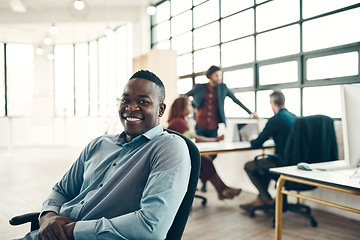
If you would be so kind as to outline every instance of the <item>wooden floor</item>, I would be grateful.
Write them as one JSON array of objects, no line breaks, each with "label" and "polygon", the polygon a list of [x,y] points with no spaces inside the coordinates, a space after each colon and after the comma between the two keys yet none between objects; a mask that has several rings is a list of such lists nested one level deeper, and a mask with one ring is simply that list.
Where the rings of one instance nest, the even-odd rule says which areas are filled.
[{"label": "wooden floor", "polygon": [[[13,227],[8,224],[8,220],[15,215],[39,210],[42,202],[55,182],[61,177],[80,153],[81,148],[36,148],[28,149],[22,148],[9,154],[4,150],[0,151],[0,240],[6,240],[21,237],[29,230],[29,225]],[[246,239],[261,240],[274,239],[274,230],[271,226],[272,214],[258,213],[255,218],[250,218],[246,213],[239,209],[238,205],[252,200],[256,196],[246,192],[242,192],[239,197],[232,200],[219,201],[213,188],[208,183],[208,192],[200,194],[209,198],[206,207],[201,206],[200,200],[196,198],[182,240],[220,240]],[[285,213],[283,219],[283,240],[307,240],[311,239],[326,240],[360,240],[360,216],[358,221],[321,211],[312,210],[319,224],[318,228],[312,228],[307,220],[292,213]]]}]

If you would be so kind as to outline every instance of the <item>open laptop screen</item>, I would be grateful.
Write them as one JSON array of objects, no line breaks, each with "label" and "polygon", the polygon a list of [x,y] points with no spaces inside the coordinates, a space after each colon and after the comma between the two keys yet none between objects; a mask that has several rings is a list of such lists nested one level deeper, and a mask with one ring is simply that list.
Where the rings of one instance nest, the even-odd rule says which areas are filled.
[{"label": "open laptop screen", "polygon": [[254,123],[236,123],[234,127],[233,141],[237,142],[238,141],[250,141],[256,138],[259,134],[259,126],[257,122],[252,122]]}]

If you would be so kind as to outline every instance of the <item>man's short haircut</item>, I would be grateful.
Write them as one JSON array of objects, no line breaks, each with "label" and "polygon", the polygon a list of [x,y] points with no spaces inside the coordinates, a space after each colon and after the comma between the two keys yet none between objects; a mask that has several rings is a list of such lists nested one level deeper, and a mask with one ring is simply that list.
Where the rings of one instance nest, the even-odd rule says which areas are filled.
[{"label": "man's short haircut", "polygon": [[270,98],[272,98],[274,102],[277,106],[281,106],[285,105],[285,97],[283,93],[281,91],[275,90],[274,92],[270,94]]},{"label": "man's short haircut", "polygon": [[165,99],[165,87],[162,81],[153,73],[147,70],[139,70],[131,76],[129,80],[136,78],[140,78],[148,80],[156,84],[156,85],[160,90],[160,95],[159,100],[160,98],[160,103],[163,103]]},{"label": "man's short haircut", "polygon": [[205,74],[208,79],[214,72],[222,70],[221,69],[221,68],[217,66],[212,65],[206,72]]}]

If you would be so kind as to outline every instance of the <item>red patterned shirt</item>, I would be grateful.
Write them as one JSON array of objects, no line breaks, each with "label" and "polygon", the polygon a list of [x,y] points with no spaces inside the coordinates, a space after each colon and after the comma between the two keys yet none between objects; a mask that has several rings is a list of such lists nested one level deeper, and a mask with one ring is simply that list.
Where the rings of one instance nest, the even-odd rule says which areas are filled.
[{"label": "red patterned shirt", "polygon": [[218,101],[217,96],[216,87],[211,87],[208,85],[204,96],[204,100],[201,106],[198,110],[196,117],[196,121],[199,126],[205,129],[212,130],[217,128],[220,121],[218,110]]}]

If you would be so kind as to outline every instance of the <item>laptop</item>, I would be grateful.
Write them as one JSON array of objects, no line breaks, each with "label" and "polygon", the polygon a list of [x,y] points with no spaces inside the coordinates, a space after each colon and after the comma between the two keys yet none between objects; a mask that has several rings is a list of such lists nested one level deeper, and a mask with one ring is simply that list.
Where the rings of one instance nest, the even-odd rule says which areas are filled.
[{"label": "laptop", "polygon": [[246,123],[235,123],[233,137],[233,141],[236,142],[243,141],[247,141],[247,142],[257,138],[260,132],[259,128],[259,124],[256,122],[248,122]]}]

